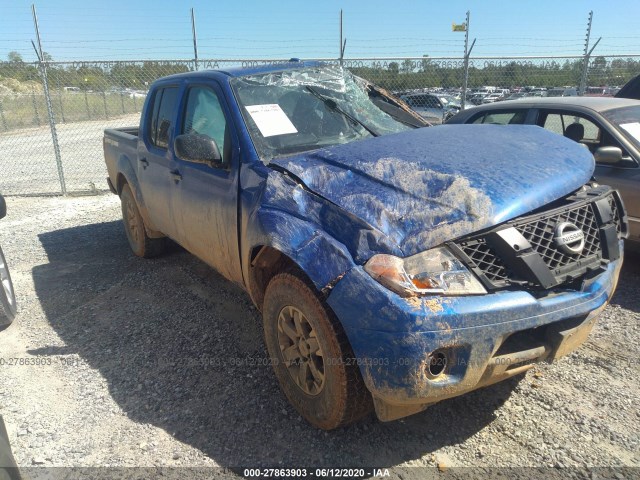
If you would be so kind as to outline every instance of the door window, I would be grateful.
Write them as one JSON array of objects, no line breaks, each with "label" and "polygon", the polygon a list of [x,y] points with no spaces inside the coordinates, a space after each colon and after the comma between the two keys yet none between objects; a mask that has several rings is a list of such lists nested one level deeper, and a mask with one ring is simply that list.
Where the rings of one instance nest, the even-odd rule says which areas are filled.
[{"label": "door window", "polygon": [[558,134],[563,135],[571,139],[588,146],[592,149],[597,147],[601,140],[601,132],[599,127],[592,121],[583,116],[573,113],[554,113],[543,113],[543,119],[542,126],[546,129]]},{"label": "door window", "polygon": [[214,91],[206,87],[191,87],[188,92],[186,108],[182,128],[182,133],[187,134],[193,134],[206,135],[216,142],[224,163],[228,162],[228,158],[227,149],[228,145],[227,136],[227,125],[221,104],[217,95]]},{"label": "door window", "polygon": [[503,125],[524,124],[527,111],[525,110],[515,110],[511,111],[499,110],[501,111],[496,111],[484,113],[474,119],[471,123],[478,124],[496,124]]}]

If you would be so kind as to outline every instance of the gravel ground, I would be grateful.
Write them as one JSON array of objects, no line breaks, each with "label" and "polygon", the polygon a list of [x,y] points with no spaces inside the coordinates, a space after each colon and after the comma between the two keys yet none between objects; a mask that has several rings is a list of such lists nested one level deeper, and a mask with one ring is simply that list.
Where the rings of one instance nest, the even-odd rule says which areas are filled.
[{"label": "gravel ground", "polygon": [[[129,252],[121,223],[118,198],[112,195],[77,198],[8,198],[8,217],[0,222],[0,242],[10,265],[20,309],[16,323],[0,333],[0,412],[5,420],[14,454],[20,466],[94,467],[119,466],[259,467],[344,466],[385,467],[395,478],[417,478],[454,467],[640,467],[639,355],[640,347],[640,257],[628,255],[617,292],[586,344],[554,365],[539,365],[525,376],[437,404],[420,414],[383,425],[372,416],[347,428],[327,433],[310,428],[292,409],[281,394],[266,359],[259,317],[246,294],[177,246],[157,260],[138,259]],[[622,479],[640,472],[634,469],[614,474]],[[41,365],[7,365],[10,359]],[[580,470],[567,468],[563,479]]]}]

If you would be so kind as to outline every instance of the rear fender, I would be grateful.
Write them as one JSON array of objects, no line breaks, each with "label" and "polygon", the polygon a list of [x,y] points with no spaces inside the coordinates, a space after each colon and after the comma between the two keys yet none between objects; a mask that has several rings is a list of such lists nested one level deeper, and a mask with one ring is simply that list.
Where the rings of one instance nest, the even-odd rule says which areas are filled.
[{"label": "rear fender", "polygon": [[117,169],[118,173],[117,180],[115,187],[120,196],[124,183],[128,184],[134,195],[140,213],[143,219],[148,236],[152,238],[158,238],[164,236],[161,232],[157,231],[151,221],[148,212],[140,187],[138,178],[131,161],[126,155],[120,155],[117,162]]}]

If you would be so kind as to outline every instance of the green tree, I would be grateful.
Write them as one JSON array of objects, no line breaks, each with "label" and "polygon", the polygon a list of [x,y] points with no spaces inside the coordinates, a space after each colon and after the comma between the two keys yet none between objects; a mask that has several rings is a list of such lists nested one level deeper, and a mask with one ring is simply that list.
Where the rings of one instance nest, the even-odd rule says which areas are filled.
[{"label": "green tree", "polygon": [[401,71],[406,74],[411,73],[413,70],[413,63],[411,60],[407,59],[405,59],[402,63]]},{"label": "green tree", "polygon": [[16,51],[10,51],[8,54],[8,61],[11,63],[23,63],[23,58],[21,54]]},{"label": "green tree", "polygon": [[429,69],[430,63],[429,55],[425,55],[427,54],[423,55],[423,59],[421,61],[420,71],[422,72],[426,72]]}]

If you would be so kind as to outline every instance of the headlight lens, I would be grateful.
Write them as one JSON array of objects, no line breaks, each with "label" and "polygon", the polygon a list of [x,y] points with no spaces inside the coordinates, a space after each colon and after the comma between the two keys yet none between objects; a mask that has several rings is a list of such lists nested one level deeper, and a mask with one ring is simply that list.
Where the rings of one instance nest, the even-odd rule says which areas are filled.
[{"label": "headlight lens", "polygon": [[403,296],[411,296],[425,294],[460,295],[483,294],[488,293],[478,279],[445,247],[438,247],[404,259],[392,255],[380,254],[375,255],[365,264],[364,269],[376,280],[387,287]]}]

